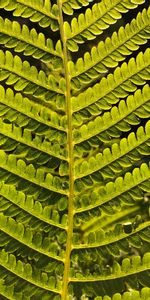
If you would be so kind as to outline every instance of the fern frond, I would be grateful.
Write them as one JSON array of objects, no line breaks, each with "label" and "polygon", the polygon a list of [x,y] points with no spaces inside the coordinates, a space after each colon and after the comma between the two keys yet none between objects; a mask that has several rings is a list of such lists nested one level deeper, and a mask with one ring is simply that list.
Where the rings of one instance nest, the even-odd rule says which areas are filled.
[{"label": "fern frond", "polygon": [[132,90],[132,92],[136,90],[138,86],[144,85],[149,78],[149,58],[150,52],[148,48],[143,55],[141,52],[137,55],[136,60],[133,58],[130,59],[128,64],[123,63],[121,67],[117,67],[114,72],[114,74],[109,74],[106,78],[102,78],[100,82],[92,87],[94,88],[89,88],[84,92],[80,94],[76,97],[72,97],[72,103],[74,114],[74,125],[81,125],[87,118],[89,121],[89,112],[92,116],[95,108],[96,110],[95,115],[101,114],[102,111],[110,109],[112,105],[116,104],[121,98],[126,98],[129,94]]},{"label": "fern frond", "polygon": [[12,57],[14,56],[8,51],[7,50],[5,55],[1,49],[0,54],[0,69],[1,67],[0,76],[0,80],[6,80],[6,84],[10,84],[9,85],[13,84],[16,91],[22,91],[27,94],[31,94],[32,93],[35,97],[39,97],[40,99],[43,95],[46,101],[52,101],[52,98],[57,95],[56,99],[57,101],[57,97],[61,98],[62,106],[63,108],[63,103],[64,95],[62,90],[60,86],[64,82],[63,78],[59,84],[58,83],[55,78],[50,76],[47,78],[46,74],[41,70],[38,74],[37,68],[33,66],[31,68],[30,65],[27,61],[22,62],[19,56]]},{"label": "fern frond", "polygon": [[[17,148],[17,144],[20,143],[22,146],[22,152],[26,154],[26,158],[28,158],[28,152],[32,152],[29,150],[34,149],[35,152],[36,150],[36,159],[41,153],[45,154],[45,161],[48,160],[52,163],[52,157],[55,158],[66,161],[67,160],[64,156],[60,154],[60,147],[55,145],[52,145],[50,150],[49,148],[50,146],[50,142],[46,141],[46,137],[44,142],[42,140],[39,135],[35,133],[35,136],[33,140],[32,137],[32,132],[27,129],[21,130],[22,129],[16,126],[11,127],[13,126],[11,124],[7,124],[3,123],[0,119],[1,133],[6,139],[1,138],[3,139],[0,142],[0,148],[2,148],[4,144],[4,148],[6,151],[6,144],[8,139],[8,144],[10,145],[10,149],[13,142],[14,144],[14,148]],[[48,130],[47,128],[48,134],[50,134],[50,130]],[[20,148],[19,155],[21,154],[21,150]],[[7,151],[9,150],[9,146],[8,145]],[[34,154],[33,156],[33,161],[34,159]],[[32,160],[32,157],[29,159]],[[15,143],[16,141],[16,145],[15,147]],[[12,143],[11,142],[12,139]]]},{"label": "fern frond", "polygon": [[[0,109],[0,115],[4,117],[2,118],[14,123],[20,127],[24,127],[30,130],[38,128],[38,124],[42,125],[42,126],[45,131],[45,126],[48,126],[50,130],[50,128],[56,129],[59,131],[66,132],[66,117],[61,115],[59,112],[55,112],[50,109],[45,105],[43,105],[39,103],[31,102],[29,98],[25,97],[24,97],[19,93],[14,94],[13,89],[9,88],[5,90],[4,89],[0,84],[0,92],[1,96],[0,101],[1,104]],[[16,114],[16,118],[13,117],[13,120],[9,112],[11,111],[14,117]]]},{"label": "fern frond", "polygon": [[30,181],[28,182],[36,185],[36,186],[40,188],[40,187],[59,194],[66,195],[68,194],[67,189],[66,192],[63,188],[63,180],[62,180],[58,177],[53,176],[49,173],[45,174],[47,173],[42,169],[36,170],[32,164],[28,165],[22,160],[21,159],[17,160],[15,155],[11,154],[7,156],[3,150],[0,150],[0,154],[1,168],[2,168],[6,171],[11,173],[15,176],[17,176],[25,180],[26,181]]},{"label": "fern frond", "polygon": [[[130,300],[134,299],[141,300],[145,300],[149,298],[150,292],[150,288],[146,287],[142,288],[140,292],[137,290],[136,289],[128,291],[129,292],[125,292],[122,294],[116,293],[111,297],[109,297],[108,295],[107,300]],[[104,300],[107,298],[104,296],[105,297],[97,296],[93,298],[95,299],[93,300]]]},{"label": "fern frond", "polygon": [[148,46],[150,31],[150,9],[147,0],[0,0],[1,15],[0,20],[0,158],[0,299],[23,300],[149,300],[150,255],[149,251],[150,237],[150,158],[150,87],[148,83],[150,76],[150,50]]},{"label": "fern frond", "polygon": [[[96,117],[94,121],[90,121],[86,124],[82,125],[79,129],[74,131],[74,137],[76,146],[77,148],[77,144],[80,144],[86,141],[90,142],[90,139],[96,136],[100,141],[105,142],[109,141],[111,136],[116,138],[120,137],[120,132],[127,132],[131,129],[131,125],[135,125],[139,124],[139,119],[138,117],[142,116],[145,118],[149,118],[149,111],[150,107],[149,99],[150,101],[149,92],[150,90],[147,84],[141,93],[141,90],[137,90],[134,95],[128,96],[126,103],[124,100],[120,101],[118,107],[116,106],[113,107],[110,112],[105,112],[102,117]],[[83,146],[84,148],[84,143]]]},{"label": "fern frond", "polygon": [[[64,145],[66,138],[64,128],[59,124],[63,125],[63,119],[60,115],[55,113],[39,104],[31,103],[29,99],[22,97],[20,93],[17,93],[15,96],[11,89],[7,89],[5,94],[4,88],[0,87],[1,96],[0,103],[0,116],[4,119],[0,121],[1,125],[0,144],[0,148],[6,151],[15,151],[16,157],[25,157],[28,162],[32,163],[38,159],[38,165],[42,165],[49,162],[52,166],[59,165],[61,161],[66,161],[67,152],[63,145]],[[5,124],[9,122],[13,124]],[[62,124],[60,123],[62,118]],[[51,115],[51,121],[50,118]]]},{"label": "fern frond", "polygon": [[[141,205],[141,201],[134,206],[124,206],[122,211],[119,211],[114,214],[116,215],[111,216],[111,218],[110,220],[110,216],[103,213],[100,215],[96,217],[95,217],[82,225],[81,226],[81,231],[83,235],[83,241],[87,241],[86,240],[89,235],[90,234],[94,232],[101,231],[103,234],[103,231],[110,232],[112,231],[112,227],[115,231],[115,227],[116,228],[119,226],[119,230],[121,226],[123,227],[123,225],[122,224],[120,227],[121,222],[123,222],[130,219],[131,221],[130,225],[133,227],[132,225],[134,224],[136,219],[135,214],[138,215],[140,215]],[[117,225],[114,224],[116,223],[118,224],[119,221],[119,225]],[[101,228],[99,225],[101,222]],[[118,232],[116,229],[117,232],[118,235],[120,231]]]},{"label": "fern frond", "polygon": [[[4,202],[2,200],[1,203],[0,210],[3,211],[7,209],[11,204],[15,205],[19,210],[19,212],[24,212],[29,215],[37,221],[39,221],[40,225],[42,221],[43,226],[47,225],[48,224],[57,228],[62,229],[66,229],[67,221],[66,215],[64,214],[61,218],[57,212],[58,217],[58,221],[60,220],[60,222],[56,222],[57,221],[55,215],[56,214],[52,214],[52,208],[47,205],[46,204],[43,208],[41,203],[35,199],[35,200],[29,195],[25,196],[25,192],[21,191],[17,191],[16,187],[12,185],[4,184],[2,181],[0,184],[1,189],[0,191],[0,195],[4,198],[8,200],[10,205],[7,204],[7,206],[3,205]],[[6,215],[11,215],[9,209],[7,213],[5,212]],[[60,207],[58,202],[58,204],[59,209],[61,212],[61,204]],[[51,214],[51,220],[49,217]],[[19,217],[17,217],[18,221]]]},{"label": "fern frond", "polygon": [[[149,187],[149,182],[150,170],[146,164],[142,164],[140,168],[135,168],[132,173],[127,172],[124,177],[118,177],[115,182],[111,182],[107,183],[104,187],[99,185],[95,186],[95,190],[90,190],[89,195],[88,193],[85,200],[85,195],[81,195],[81,190],[80,192],[78,188],[78,195],[75,197],[74,204],[76,208],[75,212],[77,215],[82,213],[87,212],[90,218],[92,218],[92,210],[97,210],[98,213],[98,208],[104,210],[104,212],[110,214],[114,214],[115,210],[122,203],[126,205],[134,205],[136,201],[143,199],[143,191],[149,192],[150,188]],[[118,201],[116,207],[116,200]],[[83,204],[86,203],[86,207],[85,204]],[[77,190],[76,193],[77,195]],[[110,206],[109,204],[110,201]]]},{"label": "fern frond", "polygon": [[75,244],[73,248],[74,253],[80,258],[80,262],[82,265],[82,260],[87,254],[92,256],[92,254],[98,254],[101,256],[102,260],[107,260],[110,255],[114,257],[114,260],[121,256],[119,255],[125,256],[126,254],[127,256],[130,251],[131,247],[138,250],[138,249],[146,247],[146,246],[150,239],[149,234],[150,231],[149,222],[145,222],[145,224],[139,225],[140,226],[136,229],[132,229],[131,233],[125,233],[121,224],[118,224],[116,228],[115,227],[113,231],[106,232],[105,234],[105,231],[100,229],[95,232],[91,232],[87,238],[86,239],[85,243],[81,244]]},{"label": "fern frond", "polygon": [[[137,228],[127,235],[123,230],[123,227],[119,228],[119,232],[117,235],[117,229],[112,232],[106,232],[105,234],[105,231],[101,229],[101,230],[95,232],[91,232],[86,240],[83,244],[79,244],[77,243],[73,245],[73,249],[76,250],[86,249],[86,253],[89,250],[93,251],[101,247],[105,247],[108,246],[108,248],[103,253],[107,255],[106,252],[111,252],[112,255],[113,251],[114,248],[114,251],[116,257],[117,255],[117,251],[119,257],[121,251],[122,251],[127,254],[131,245],[136,248],[140,248],[142,243],[144,240],[149,242],[149,238],[148,234],[150,229],[150,222],[148,221],[143,224],[139,225],[138,228]],[[83,253],[82,251],[82,255],[84,255]]]},{"label": "fern frond", "polygon": [[[145,282],[148,281],[149,276],[149,272],[146,275],[146,272],[143,274],[146,276],[142,276],[143,271],[149,271],[150,268],[150,253],[146,253],[142,258],[139,256],[133,256],[131,260],[127,258],[123,259],[121,266],[119,263],[115,262],[112,268],[111,273],[106,276],[107,275],[95,276],[91,276],[90,274],[85,277],[83,277],[81,273],[76,274],[76,277],[69,278],[71,282],[80,282],[84,283],[84,282],[88,283],[93,282],[99,283],[99,290],[101,287],[102,283],[100,285],[100,281],[101,282],[105,281],[105,284],[108,285],[110,284],[110,286],[112,285],[111,280],[114,281],[116,280],[114,279],[118,279],[118,284],[123,283],[122,280],[124,280],[128,283],[128,277],[132,276],[136,274],[136,281],[142,283],[142,278],[143,280],[143,286],[144,284],[144,277],[145,277]],[[129,284],[131,284],[131,280],[129,278]],[[73,270],[72,271],[74,274]]]},{"label": "fern frond", "polygon": [[[42,245],[40,246],[39,246],[42,236],[40,234],[36,236],[37,235],[34,236],[31,230],[27,230],[22,237],[22,234],[24,231],[23,225],[18,223],[14,223],[13,219],[9,217],[10,218],[4,217],[2,214],[0,217],[0,224],[2,224],[1,228],[2,232],[3,232],[9,236],[9,242],[10,244],[10,239],[13,235],[13,241],[18,242],[18,248],[21,248],[21,245],[25,246],[23,247],[27,247],[33,251],[37,252],[41,255],[48,257],[57,261],[63,261],[63,258],[62,258],[54,253],[50,253],[52,252],[46,250]],[[14,227],[16,231],[14,233]],[[30,241],[29,239],[30,236]],[[13,231],[12,229],[13,227]],[[32,241],[33,239],[33,243]]]},{"label": "fern frond", "polygon": [[[27,285],[29,284],[29,290],[30,288],[30,284],[33,285],[34,285],[41,289],[55,293],[59,293],[59,291],[55,286],[53,287],[52,288],[47,276],[46,280],[47,279],[45,283],[44,280],[44,276],[42,276],[42,271],[39,275],[37,279],[34,279],[34,274],[32,268],[32,267],[29,263],[25,264],[21,262],[23,261],[17,260],[16,261],[16,257],[12,254],[9,254],[6,252],[2,250],[0,254],[0,263],[3,268],[7,271],[11,272],[16,278],[16,275],[18,279],[22,279],[25,280]],[[53,283],[54,285],[57,283]]]},{"label": "fern frond", "polygon": [[7,1],[3,1],[0,7],[3,8],[8,11],[13,11],[13,15],[17,17],[27,18],[31,20],[33,22],[38,22],[40,26],[45,28],[46,27],[50,26],[53,31],[59,30],[58,29],[58,19],[56,5],[51,5],[51,1],[49,0],[40,1],[32,0],[9,0]]},{"label": "fern frond", "polygon": [[[29,228],[27,232],[25,229],[25,228],[22,223],[15,222],[11,217],[6,217],[1,214],[0,215],[0,220],[1,228],[2,232],[3,232],[11,237],[13,237],[14,240],[23,245],[36,252],[37,252],[42,255],[46,256],[59,262],[63,262],[63,257],[61,257],[61,254],[59,255],[56,254],[58,253],[52,252],[53,250],[49,249],[49,251],[45,249],[43,244],[42,243],[42,234],[38,233],[40,234],[34,235],[30,229]],[[18,245],[18,248],[22,246]],[[10,239],[9,242],[10,244]]]},{"label": "fern frond", "polygon": [[56,48],[55,50],[54,48],[53,41],[50,39],[45,39],[45,37],[43,33],[37,33],[36,29],[29,30],[29,28],[24,24],[21,29],[21,27],[19,23],[15,21],[12,22],[8,19],[4,19],[0,17],[0,44],[4,45],[8,48],[14,48],[15,52],[23,52],[25,56],[30,56],[30,55],[37,59],[41,59],[41,61],[46,62],[52,62],[55,68],[58,64],[60,69],[62,59],[62,55],[60,46],[60,42],[57,43]]},{"label": "fern frond", "polygon": [[[0,284],[0,288],[1,292],[0,294],[3,300],[4,299],[8,299],[15,300],[18,295],[20,296],[18,297],[38,297],[36,296],[42,297],[46,297],[47,292],[35,286],[27,284],[29,285],[26,285],[25,282],[25,281],[17,279],[16,278],[12,273],[7,273],[6,278],[6,283],[7,281],[10,282],[19,281],[17,285],[15,286],[16,290],[16,292],[13,285],[10,286],[6,288],[4,279],[1,284],[1,281]],[[51,296],[50,294],[48,295],[50,300],[54,299],[57,300],[58,298],[58,294],[57,296],[53,296],[55,295],[51,293]],[[6,273],[6,269],[2,268],[4,269],[1,269],[1,273]],[[26,294],[27,296],[24,295]],[[25,284],[26,286],[25,288]],[[28,292],[27,290],[28,288]]]},{"label": "fern frond", "polygon": [[124,60],[127,56],[132,54],[132,52],[138,50],[139,46],[145,43],[150,36],[150,9],[145,9],[140,13],[138,14],[136,19],[133,19],[131,23],[126,25],[125,27],[120,27],[118,33],[114,32],[111,38],[107,38],[104,43],[102,40],[97,47],[93,47],[90,53],[86,52],[83,59],[79,58],[75,64],[71,60],[69,63],[69,67],[72,79],[72,84],[73,88],[78,89],[76,90],[83,88],[84,84],[88,83],[88,84],[100,77],[104,73],[108,72],[108,69],[116,67],[120,61]]},{"label": "fern frond", "polygon": [[90,3],[94,1],[95,0],[62,0],[62,8],[64,13],[68,15],[72,15],[74,11],[75,10],[76,10],[89,5]]},{"label": "fern frond", "polygon": [[71,25],[67,22],[64,23],[65,33],[67,40],[67,46],[70,51],[78,51],[78,44],[83,44],[86,39],[91,40],[95,39],[99,35],[106,29],[111,25],[116,23],[118,19],[122,18],[122,13],[126,12],[130,9],[137,8],[138,4],[142,4],[144,1],[135,0],[134,2],[130,0],[126,1],[126,0],[121,1],[117,0],[109,1],[111,0],[103,0],[99,3],[95,3],[91,9],[88,8],[84,14],[80,14],[78,18],[72,18]]},{"label": "fern frond", "polygon": [[[140,160],[142,155],[149,155],[150,137],[150,121],[148,121],[145,127],[145,133],[143,127],[139,127],[136,133],[130,133],[128,137],[120,140],[119,145],[115,142],[112,146],[111,149],[107,148],[101,153],[96,154],[96,156],[92,156],[86,161],[82,162],[82,161],[78,162],[75,166],[76,171],[75,176],[76,179],[80,178],[80,179],[86,176],[91,175],[91,179],[97,179],[98,181],[99,175],[98,177],[99,172],[105,178],[110,178],[115,176],[115,174],[119,175],[121,172],[125,172],[125,170],[129,168],[134,163]],[[86,179],[87,181],[87,176]]]}]

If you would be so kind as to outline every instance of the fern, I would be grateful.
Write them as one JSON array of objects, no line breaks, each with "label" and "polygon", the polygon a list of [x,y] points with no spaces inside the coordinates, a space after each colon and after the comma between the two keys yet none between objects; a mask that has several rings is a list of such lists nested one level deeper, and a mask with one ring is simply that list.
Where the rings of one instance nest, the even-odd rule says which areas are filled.
[{"label": "fern", "polygon": [[150,73],[150,51],[147,46],[150,35],[150,10],[147,0],[0,0],[0,112],[0,299],[21,300],[68,300],[88,299],[95,300],[150,300],[150,255],[149,251],[150,239],[149,200],[150,192],[150,89],[149,85]]}]

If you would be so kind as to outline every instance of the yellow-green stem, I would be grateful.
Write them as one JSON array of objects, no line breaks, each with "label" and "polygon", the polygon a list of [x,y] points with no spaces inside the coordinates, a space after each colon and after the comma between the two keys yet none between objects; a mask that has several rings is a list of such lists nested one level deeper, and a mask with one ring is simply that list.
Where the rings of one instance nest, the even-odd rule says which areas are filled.
[{"label": "yellow-green stem", "polygon": [[58,3],[59,11],[59,17],[60,33],[63,49],[63,56],[64,68],[66,84],[66,110],[68,122],[68,139],[67,137],[68,145],[68,149],[69,171],[69,180],[70,184],[69,187],[68,208],[68,228],[67,233],[66,252],[64,266],[63,286],[62,289],[62,300],[66,300],[67,299],[68,287],[69,279],[70,261],[72,246],[73,224],[73,201],[74,181],[73,160],[73,146],[72,125],[72,112],[71,103],[70,99],[71,99],[70,77],[68,67],[68,55],[67,50],[66,39],[64,30],[64,26],[62,10],[62,0],[58,0],[57,3]]}]

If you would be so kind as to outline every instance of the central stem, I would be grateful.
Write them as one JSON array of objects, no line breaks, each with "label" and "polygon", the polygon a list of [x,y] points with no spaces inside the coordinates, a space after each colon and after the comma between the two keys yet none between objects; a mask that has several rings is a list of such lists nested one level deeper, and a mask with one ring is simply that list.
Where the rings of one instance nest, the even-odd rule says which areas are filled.
[{"label": "central stem", "polygon": [[72,125],[72,114],[70,84],[70,78],[68,66],[68,55],[67,50],[66,39],[64,30],[64,26],[62,10],[62,0],[58,0],[59,16],[60,34],[62,43],[63,45],[63,56],[64,68],[66,84],[66,111],[68,122],[68,133],[67,137],[68,147],[69,172],[69,187],[68,208],[68,226],[67,235],[66,250],[64,268],[63,284],[62,295],[62,300],[67,300],[68,285],[69,281],[70,261],[71,254],[72,248],[73,226],[73,203],[74,185],[74,181],[73,160],[73,146]]}]

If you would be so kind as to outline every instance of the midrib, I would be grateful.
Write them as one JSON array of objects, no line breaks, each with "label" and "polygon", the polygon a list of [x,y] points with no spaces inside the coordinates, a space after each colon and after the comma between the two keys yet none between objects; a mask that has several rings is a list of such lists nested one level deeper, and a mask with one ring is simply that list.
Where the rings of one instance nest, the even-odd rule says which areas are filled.
[{"label": "midrib", "polygon": [[72,247],[73,225],[73,201],[74,185],[74,181],[73,160],[74,162],[73,155],[73,144],[72,123],[72,113],[70,85],[70,79],[68,65],[68,56],[67,51],[66,38],[64,30],[64,26],[62,10],[62,0],[57,0],[57,2],[59,10],[59,19],[60,33],[61,39],[63,46],[63,58],[65,75],[66,85],[66,111],[68,122],[68,130],[67,134],[68,148],[69,173],[69,186],[68,207],[68,224],[67,235],[66,250],[64,266],[64,272],[62,288],[61,299],[63,300],[67,300],[68,287],[69,279],[70,263],[70,259]]}]

